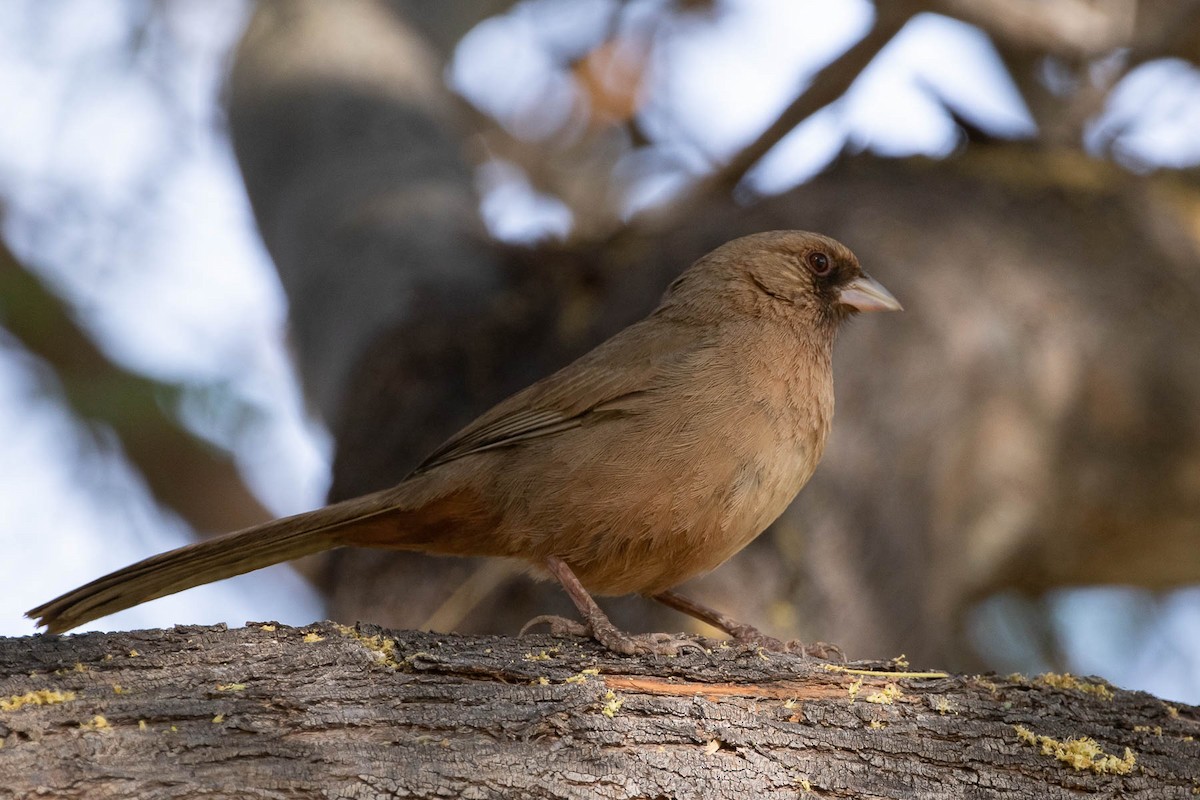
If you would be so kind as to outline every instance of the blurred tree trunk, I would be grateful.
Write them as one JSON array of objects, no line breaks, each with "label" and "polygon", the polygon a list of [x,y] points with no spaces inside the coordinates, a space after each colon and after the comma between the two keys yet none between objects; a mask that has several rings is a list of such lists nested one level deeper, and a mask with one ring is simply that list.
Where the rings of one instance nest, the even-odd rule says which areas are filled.
[{"label": "blurred tree trunk", "polygon": [[[495,4],[480,4],[456,32],[422,19],[436,12],[419,4],[342,3],[334,13],[318,0],[263,3],[237,55],[229,104],[234,141],[261,229],[291,299],[296,353],[308,393],[339,441],[332,500],[391,485],[460,425],[507,394],[558,367],[649,310],[671,278],[704,252],[736,235],[772,228],[816,229],[845,241],[906,306],[904,315],[859,321],[844,334],[836,355],[838,415],[825,461],[792,509],[768,534],[692,590],[712,604],[782,635],[838,641],[854,656],[896,655],[965,669],[974,663],[962,631],[963,613],[975,600],[1004,588],[1037,594],[1056,587],[1119,582],[1161,589],[1200,581],[1200,373],[1200,242],[1194,222],[1200,203],[1195,174],[1132,175],[1074,152],[1019,144],[976,144],[943,161],[842,158],[825,174],[781,197],[742,208],[721,192],[709,192],[601,240],[523,250],[501,247],[483,237],[466,153],[472,134],[440,81],[447,46]],[[419,627],[469,576],[485,591],[495,576],[475,564],[350,550],[330,556],[324,574],[335,619]],[[502,583],[487,606],[438,616],[463,630],[511,633],[533,615],[570,610],[556,590],[517,579]],[[608,603],[619,623],[636,629],[679,628],[681,619],[634,598]],[[429,46],[417,31],[435,29],[437,45]]]},{"label": "blurred tree trunk", "polygon": [[908,672],[902,664],[862,663],[834,669],[796,656],[766,656],[733,648],[669,659],[612,656],[590,642],[550,637],[462,637],[321,624],[300,630],[271,624],[226,631],[223,626],[0,640],[0,798],[260,798],[297,797],[790,798],[816,796],[933,800],[937,798],[1077,798],[1083,794],[1151,800],[1192,797],[1200,778],[1194,738],[1200,730],[1200,710],[1062,675],[992,679]]}]

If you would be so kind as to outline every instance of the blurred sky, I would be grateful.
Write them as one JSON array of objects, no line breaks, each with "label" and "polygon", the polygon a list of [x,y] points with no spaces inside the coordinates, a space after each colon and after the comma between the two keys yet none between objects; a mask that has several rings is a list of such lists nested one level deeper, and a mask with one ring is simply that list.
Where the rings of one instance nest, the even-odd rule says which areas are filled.
[{"label": "blurred sky", "polygon": [[[196,387],[183,415],[201,435],[233,450],[251,485],[271,510],[286,514],[320,505],[328,479],[330,438],[305,410],[286,352],[286,300],[259,240],[224,129],[220,97],[227,62],[251,8],[244,0],[6,0],[0,6],[0,191],[6,237],[16,253],[67,298],[82,322],[118,362],[152,376]],[[45,372],[0,329],[0,540],[8,557],[0,561],[0,636],[33,633],[23,610],[98,575],[188,540],[187,526],[158,508],[107,437],[86,431],[64,411]],[[674,169],[640,176],[628,190],[631,209],[662,197],[693,175],[729,156],[771,122],[814,72],[861,36],[872,19],[872,5],[863,1],[730,0],[712,17],[697,16],[661,30],[642,126],[672,149]],[[748,181],[760,193],[782,192],[818,171],[846,146],[890,155],[945,155],[959,145],[959,134],[941,101],[998,136],[1028,135],[1033,126],[985,36],[968,25],[925,14],[912,22],[839,102],[804,122],[754,170]],[[1175,636],[1200,641],[1200,590],[1175,592],[1163,602],[1137,591],[1099,589],[1059,594],[1052,601],[1052,623],[1063,633],[1074,668],[1177,699],[1200,702],[1200,653],[1178,649]],[[463,40],[446,75],[458,92],[517,134],[536,140],[550,131],[531,128],[527,104],[572,91],[552,54],[565,43],[595,36],[611,4],[602,0],[535,0],[480,25]],[[1097,146],[1119,129],[1121,159],[1139,168],[1200,162],[1200,77],[1184,64],[1162,62],[1137,69],[1114,94],[1114,104],[1088,134]],[[275,568],[159,600],[85,626],[85,630],[270,619],[301,625],[323,615],[320,600],[288,567]],[[494,235],[515,241],[565,234],[572,221],[563,203],[534,193],[517,167],[499,161],[481,166],[482,211]],[[1017,631],[979,643],[999,660],[1021,650]],[[1096,618],[1136,620],[1153,610],[1154,626],[1091,624]],[[979,613],[1010,620],[1002,598]],[[236,401],[212,406],[213,392]],[[647,14],[661,4],[641,2]]]}]

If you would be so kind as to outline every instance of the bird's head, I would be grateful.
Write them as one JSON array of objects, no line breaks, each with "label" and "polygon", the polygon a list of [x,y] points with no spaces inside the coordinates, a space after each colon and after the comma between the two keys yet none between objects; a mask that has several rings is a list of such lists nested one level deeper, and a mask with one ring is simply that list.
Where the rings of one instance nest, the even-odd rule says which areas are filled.
[{"label": "bird's head", "polygon": [[856,256],[840,242],[819,234],[801,231],[772,231],[745,236],[721,246],[698,261],[677,279],[667,294],[667,301],[703,300],[720,303],[739,313],[774,316],[778,315],[821,327],[833,327],[856,312],[899,310],[901,305],[890,292],[863,271]]}]

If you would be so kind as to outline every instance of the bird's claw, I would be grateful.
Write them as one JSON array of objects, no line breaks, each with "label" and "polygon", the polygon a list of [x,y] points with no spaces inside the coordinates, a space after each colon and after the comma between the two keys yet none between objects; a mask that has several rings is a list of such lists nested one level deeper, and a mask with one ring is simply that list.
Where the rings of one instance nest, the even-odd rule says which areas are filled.
[{"label": "bird's claw", "polygon": [[735,641],[747,649],[760,650],[768,652],[791,653],[826,661],[838,661],[843,663],[847,660],[841,647],[823,642],[806,643],[798,640],[783,641],[768,635],[749,625],[742,625],[732,631]]},{"label": "bird's claw", "polygon": [[626,655],[644,655],[677,656],[690,650],[706,655],[709,651],[698,642],[686,636],[663,633],[629,634],[615,629],[594,636],[609,650]]},{"label": "bird's claw", "polygon": [[652,655],[675,656],[690,650],[706,655],[709,651],[698,642],[685,636],[662,633],[631,634],[621,631],[614,626],[598,626],[599,631],[587,624],[556,615],[542,615],[529,620],[522,628],[519,635],[525,635],[530,628],[540,624],[548,624],[551,635],[592,638],[611,651],[624,655]]},{"label": "bird's claw", "polygon": [[588,638],[593,635],[590,627],[580,622],[556,615],[540,615],[528,621],[521,629],[518,636],[524,636],[531,628],[541,624],[548,624],[550,634],[554,636],[571,636]]},{"label": "bird's claw", "polygon": [[822,642],[805,643],[798,640],[793,640],[787,643],[788,652],[796,653],[803,656],[830,662],[846,663],[847,659],[843,650],[838,645]]}]

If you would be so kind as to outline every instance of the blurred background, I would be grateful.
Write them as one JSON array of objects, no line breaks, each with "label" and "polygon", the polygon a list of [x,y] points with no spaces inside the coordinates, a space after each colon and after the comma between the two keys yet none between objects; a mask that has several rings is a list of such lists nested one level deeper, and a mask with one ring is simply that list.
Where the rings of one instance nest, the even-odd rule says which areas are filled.
[{"label": "blurred background", "polygon": [[[32,633],[23,610],[114,568],[181,543],[393,484],[466,420],[647,312],[674,274],[718,243],[758,229],[809,228],[841,238],[906,305],[904,314],[860,320],[844,331],[835,357],[838,415],[823,466],[788,514],[744,553],[687,589],[692,596],[780,636],[837,641],[854,657],[908,656],[915,665],[968,670],[1081,671],[1178,700],[1200,702],[1200,5],[1196,0],[836,0],[462,0],[451,5],[398,0],[7,0],[0,9],[0,635]],[[345,550],[165,598],[87,626],[102,629],[273,619],[300,625],[318,618],[510,634],[537,613],[571,613],[556,587],[535,584],[503,564]],[[695,624],[636,597],[603,601],[619,625],[679,631]]]}]

